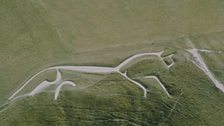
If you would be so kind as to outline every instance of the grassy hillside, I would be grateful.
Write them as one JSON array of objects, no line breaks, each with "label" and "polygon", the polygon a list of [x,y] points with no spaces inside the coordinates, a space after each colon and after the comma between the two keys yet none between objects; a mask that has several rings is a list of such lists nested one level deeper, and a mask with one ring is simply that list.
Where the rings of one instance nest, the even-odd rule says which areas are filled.
[{"label": "grassy hillside", "polygon": [[[10,95],[23,84],[25,80],[32,76],[39,71],[47,67],[57,65],[78,65],[117,66],[121,61],[134,54],[144,52],[151,52],[164,50],[164,56],[171,53],[175,53],[174,59],[176,64],[169,70],[165,69],[161,62],[154,58],[148,58],[129,67],[128,70],[128,75],[142,84],[150,90],[146,98],[143,98],[143,93],[137,86],[127,81],[121,76],[117,74],[107,75],[84,74],[76,72],[61,71],[64,79],[74,80],[77,84],[77,88],[65,87],[57,101],[53,101],[53,94],[51,89],[34,97],[29,97],[15,101],[9,105],[8,109],[4,110],[5,106],[0,108],[0,125],[19,125],[23,126],[28,125],[145,125],[161,125],[178,126],[189,125],[202,126],[206,125],[211,126],[219,126],[224,125],[224,96],[222,92],[215,88],[213,84],[205,74],[184,57],[186,53],[184,49],[191,48],[186,38],[191,39],[196,47],[220,51],[220,53],[201,53],[208,67],[219,80],[224,83],[224,58],[223,54],[224,48],[224,7],[223,9],[224,1],[220,0],[119,0],[68,0],[64,1],[60,0],[0,0],[0,105],[4,104]],[[162,92],[156,81],[143,78],[148,75],[157,75],[174,98],[170,99]],[[55,71],[50,71],[36,78],[23,93],[45,79],[54,80],[55,76]]]}]

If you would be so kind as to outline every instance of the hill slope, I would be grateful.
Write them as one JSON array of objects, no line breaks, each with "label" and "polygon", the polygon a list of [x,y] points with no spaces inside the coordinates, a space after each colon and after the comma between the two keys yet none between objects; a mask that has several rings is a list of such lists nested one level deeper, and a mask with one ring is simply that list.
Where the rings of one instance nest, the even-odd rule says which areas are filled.
[{"label": "hill slope", "polygon": [[[209,69],[220,82],[224,83],[224,57],[223,53],[224,47],[224,12],[222,0],[181,0],[133,0],[129,1],[79,0],[31,0],[15,1],[0,0],[0,106],[0,125],[87,125],[167,125],[174,126],[193,125],[197,126],[202,125],[216,126],[224,125],[224,94],[214,86],[213,82],[197,67],[189,60],[190,54],[184,50],[193,47],[188,42],[189,38],[196,48],[213,50],[215,53],[200,52]],[[58,100],[53,101],[53,87],[33,97],[27,97],[10,102],[8,99],[25,81],[44,68],[57,65],[67,65],[78,66],[83,65],[115,67],[128,57],[138,53],[164,51],[163,57],[174,53],[172,59],[176,62],[169,70],[164,67],[161,61],[153,57],[146,57],[129,65],[125,68],[129,77],[140,83],[149,90],[146,98],[143,97],[141,89],[120,75],[116,74],[103,75],[95,74],[84,74],[79,72],[61,71],[64,80],[72,80],[76,82],[76,87],[63,87]],[[48,71],[33,80],[23,93],[30,90],[45,79],[55,80],[55,71]],[[173,98],[168,98],[159,85],[157,81],[143,77],[153,75],[158,77]],[[9,105],[1,106],[9,101]],[[165,62],[171,63],[168,58]]]}]

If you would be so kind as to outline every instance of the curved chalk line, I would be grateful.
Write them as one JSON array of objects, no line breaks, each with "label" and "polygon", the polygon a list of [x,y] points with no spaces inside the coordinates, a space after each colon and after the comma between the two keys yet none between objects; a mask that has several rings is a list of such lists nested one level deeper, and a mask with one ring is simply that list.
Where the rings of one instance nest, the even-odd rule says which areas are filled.
[{"label": "curved chalk line", "polygon": [[8,99],[11,100],[26,86],[37,76],[42,73],[48,70],[54,70],[54,68],[57,72],[57,77],[55,81],[54,82],[50,82],[46,81],[46,80],[41,83],[33,90],[27,95],[30,96],[34,96],[34,95],[39,93],[51,85],[59,83],[60,80],[61,82],[61,74],[59,70],[65,70],[81,72],[85,73],[104,74],[108,74],[117,73],[121,75],[127,79],[128,80],[140,87],[143,91],[144,93],[144,97],[146,97],[147,93],[147,89],[139,83],[130,78],[125,74],[121,72],[121,69],[133,61],[134,59],[145,56],[155,56],[159,58],[168,69],[174,65],[174,62],[172,58],[173,54],[169,55],[168,57],[172,59],[172,64],[168,65],[165,63],[164,58],[160,55],[162,55],[164,51],[159,51],[161,52],[147,53],[142,53],[134,55],[128,58],[122,62],[116,67],[112,67],[94,66],[55,66],[44,69],[39,72],[33,76],[22,85],[16,92],[11,95]]}]

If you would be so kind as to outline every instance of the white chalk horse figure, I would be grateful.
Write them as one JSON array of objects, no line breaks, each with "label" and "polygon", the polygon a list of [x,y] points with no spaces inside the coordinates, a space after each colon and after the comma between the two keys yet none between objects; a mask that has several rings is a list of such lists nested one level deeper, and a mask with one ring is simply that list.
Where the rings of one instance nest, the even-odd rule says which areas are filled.
[{"label": "white chalk horse figure", "polygon": [[[172,61],[173,62],[169,65],[166,64],[164,60],[165,57],[162,57],[163,51],[159,51],[161,52],[147,53],[142,53],[134,55],[128,58],[122,62],[116,67],[112,67],[94,66],[55,66],[47,68],[43,70],[42,70],[33,76],[28,80],[15,92],[9,97],[9,100],[12,100],[18,97],[15,96],[26,86],[37,76],[42,73],[48,70],[56,70],[57,72],[56,80],[52,82],[50,82],[46,80],[41,83],[34,89],[28,94],[25,96],[33,96],[43,91],[50,86],[53,85],[57,86],[55,93],[54,100],[57,100],[60,91],[62,87],[62,86],[67,85],[76,86],[76,84],[74,82],[70,81],[62,81],[62,77],[60,71],[60,70],[64,70],[80,72],[86,73],[101,74],[108,74],[117,73],[119,74],[134,84],[135,84],[140,88],[142,89],[144,95],[142,96],[146,97],[147,93],[148,90],[141,84],[138,82],[130,78],[127,74],[127,70],[124,72],[122,72],[122,68],[123,68],[131,62],[137,58],[147,56],[155,56],[159,58],[163,63],[166,67],[168,69],[174,65],[174,62],[172,58],[173,54],[172,54],[168,56]],[[166,93],[168,97],[172,97],[170,95],[164,86],[162,84],[162,88]]]},{"label": "white chalk horse figure", "polygon": [[[101,74],[110,74],[115,73],[119,74],[129,81],[136,85],[141,89],[142,89],[144,95],[142,96],[146,97],[147,95],[147,91],[148,91],[143,85],[129,77],[126,69],[123,73],[122,71],[125,67],[126,66],[134,60],[141,57],[148,56],[155,56],[159,58],[163,63],[167,69],[169,69],[174,65],[173,54],[169,55],[165,57],[162,57],[163,51],[159,51],[161,52],[147,53],[142,53],[134,55],[128,58],[122,62],[116,67],[112,67],[94,66],[55,66],[44,69],[37,73],[28,80],[15,92],[7,99],[12,100],[14,100],[21,97],[32,96],[33,96],[43,91],[47,88],[52,85],[55,85],[56,87],[55,93],[54,100],[57,100],[58,97],[61,89],[64,85],[76,86],[75,82],[69,81],[62,81],[62,77],[60,71],[60,70],[64,70],[80,72],[86,73]],[[204,72],[213,82],[217,88],[224,92],[224,88],[223,84],[216,79],[207,67],[203,59],[198,52],[205,52],[210,53],[216,51],[213,51],[201,49],[191,48],[193,49],[187,49],[186,51],[191,54],[194,58],[193,60],[189,59],[190,60]],[[28,94],[23,95],[21,96],[17,96],[19,92],[31,82],[35,77],[44,72],[48,70],[55,70],[57,71],[57,75],[55,80],[56,81],[50,82],[46,80],[41,83],[37,86]],[[156,76],[148,76],[144,78],[151,78],[156,80],[168,97],[172,97],[171,96],[164,86]],[[167,65],[163,58],[168,58],[171,60],[171,64]]]}]

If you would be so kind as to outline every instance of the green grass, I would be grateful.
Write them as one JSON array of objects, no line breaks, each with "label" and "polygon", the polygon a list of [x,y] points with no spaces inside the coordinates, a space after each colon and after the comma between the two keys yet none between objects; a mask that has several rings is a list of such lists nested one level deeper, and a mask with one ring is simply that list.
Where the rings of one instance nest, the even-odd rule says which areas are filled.
[{"label": "green grass", "polygon": [[[14,125],[15,123],[19,125],[107,125],[125,125],[129,124],[150,125],[202,125],[221,125],[224,123],[222,110],[224,109],[223,97],[223,93],[214,87],[213,83],[193,64],[184,58],[177,55],[175,65],[169,72],[164,68],[159,60],[151,59],[147,59],[137,63],[128,69],[128,75],[134,78],[143,77],[149,75],[157,75],[173,97],[171,100],[158,88],[158,83],[154,82],[153,84],[145,83],[150,81],[139,78],[139,82],[144,83],[149,90],[147,98],[143,98],[143,93],[140,88],[126,80],[117,74],[113,74],[106,77],[90,87],[82,89],[72,89],[62,91],[58,101],[53,101],[53,93],[42,93],[32,98],[25,98],[14,103],[5,111],[1,113],[0,121],[5,125]],[[188,73],[183,74],[183,70]],[[16,114],[22,114],[18,117]]]},{"label": "green grass", "polygon": [[216,88],[212,82],[208,79],[206,75],[189,61],[185,61],[183,62],[176,57],[177,61],[174,67],[169,71],[167,71],[158,66],[158,62],[154,61],[149,64],[150,61],[145,61],[141,63],[141,62],[137,64],[130,69],[130,75],[134,77],[150,75],[158,75],[161,80],[167,88],[171,95],[177,97],[182,93],[181,97],[173,113],[165,124],[170,125],[222,125],[224,116],[223,115],[224,106],[223,97],[223,93]]},{"label": "green grass", "polygon": [[[140,89],[136,86],[117,75],[111,75],[90,88],[87,88],[83,90],[67,91],[62,92],[58,101],[52,101],[52,94],[47,93],[43,93],[35,97],[31,98],[26,98],[22,100],[18,101],[14,104],[7,110],[1,113],[1,121],[3,125],[70,125],[94,125],[99,124],[104,125],[108,124],[113,125],[124,125],[130,123],[143,125],[152,124],[157,124],[164,119],[169,111],[167,107],[171,101],[162,95],[160,97],[159,93],[155,92],[150,94],[148,98],[143,98],[143,95]],[[115,121],[117,120],[124,120],[122,121]],[[153,99],[149,98],[154,97]],[[145,116],[145,118],[141,117]],[[19,114],[20,116],[16,115]]]},{"label": "green grass", "polygon": [[[61,125],[154,125],[187,126],[189,125],[202,126],[206,125],[211,126],[219,126],[224,125],[224,104],[223,93],[216,89],[213,84],[202,71],[195,66],[184,57],[183,49],[190,47],[185,38],[190,38],[198,49],[199,48],[224,51],[224,31],[224,23],[223,8],[224,2],[221,0],[190,0],[185,1],[175,0],[114,0],[116,1],[108,0],[68,0],[64,1],[58,0],[28,0],[18,1],[0,0],[0,104],[4,103],[11,94],[23,84],[25,80],[46,67],[57,65],[79,65],[116,66],[122,61],[133,54],[144,52],[151,52],[165,50],[163,56],[174,53],[175,66],[172,67],[170,71],[166,70],[162,63],[156,57],[146,58],[127,67],[129,76],[147,87],[149,91],[147,98],[143,98],[143,92],[135,85],[129,82],[117,74],[105,75],[84,74],[75,72],[62,71],[63,80],[74,80],[78,86],[72,88],[65,86],[59,97],[59,101],[53,101],[52,87],[44,92],[34,97],[30,97],[16,101],[9,105],[8,109],[0,113],[0,125]],[[224,58],[222,54],[215,54],[201,53],[208,66],[217,78],[224,83]],[[34,80],[25,88],[21,94],[28,92],[35,86],[45,79],[54,80],[55,76],[55,71],[49,71],[42,74]],[[164,84],[167,89],[174,98],[169,100],[158,86],[157,82],[142,78],[147,75],[156,75]],[[167,63],[170,63],[169,59],[165,59]]]}]

